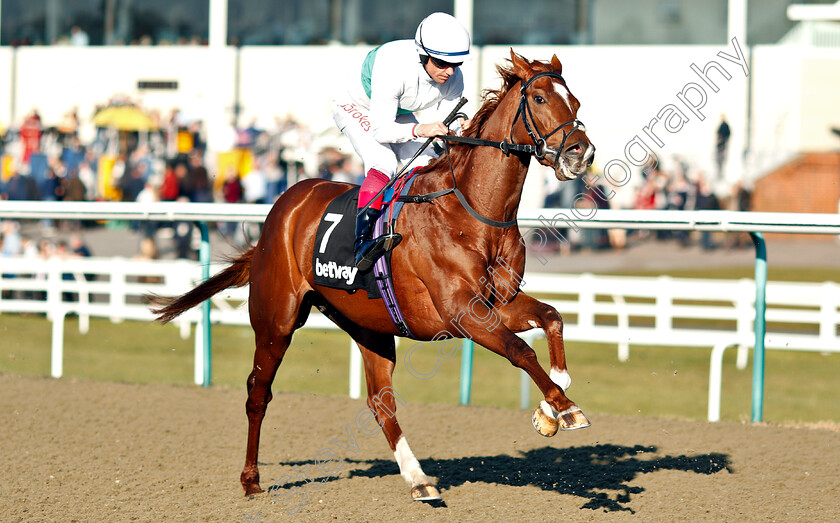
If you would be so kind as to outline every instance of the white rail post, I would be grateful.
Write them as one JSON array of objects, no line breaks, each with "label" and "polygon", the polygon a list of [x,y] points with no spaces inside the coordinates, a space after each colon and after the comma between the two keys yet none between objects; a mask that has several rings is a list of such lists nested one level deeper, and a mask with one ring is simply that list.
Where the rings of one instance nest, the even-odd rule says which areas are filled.
[{"label": "white rail post", "polygon": [[194,383],[201,386],[204,382],[204,344],[203,342],[204,330],[202,326],[203,319],[200,314],[196,323],[195,334],[194,357]]},{"label": "white rail post", "polygon": [[661,291],[656,299],[655,308],[655,330],[665,336],[671,330],[673,322],[673,297],[672,278],[668,276],[658,276],[656,284]]},{"label": "white rail post", "polygon": [[78,310],[79,332],[86,335],[89,331],[90,315],[90,295],[85,275],[79,272],[74,272],[74,281],[77,285],[79,289],[78,296]]},{"label": "white rail post", "polygon": [[51,361],[51,376],[54,378],[60,378],[63,374],[63,343],[64,323],[66,311],[62,308],[53,310],[52,317]]},{"label": "white rail post", "polygon": [[116,263],[114,266],[110,276],[110,285],[111,289],[110,296],[110,301],[111,307],[115,314],[111,316],[110,321],[113,323],[121,323],[123,320],[122,315],[116,313],[116,311],[121,311],[125,309],[126,305],[126,296],[127,292],[126,285],[126,272],[124,264]]},{"label": "white rail post", "polygon": [[592,285],[593,275],[590,273],[584,273],[579,276],[581,282],[578,293],[578,328],[583,329],[590,329],[594,327],[595,323],[595,292]]},{"label": "white rail post", "polygon": [[720,343],[713,348],[710,359],[710,373],[708,399],[708,422],[716,422],[720,421],[720,416],[722,389],[722,362],[724,353],[729,345],[725,343]]},{"label": "white rail post", "polygon": [[827,281],[822,284],[822,289],[820,293],[820,313],[819,338],[827,343],[832,342],[836,331],[836,324],[838,323],[837,310],[840,303],[840,298],[838,298],[838,291],[837,284],[833,282]]},{"label": "white rail post", "polygon": [[613,299],[617,306],[617,325],[621,341],[617,344],[618,348],[618,357],[619,361],[624,362],[628,361],[630,356],[629,347],[629,311],[623,296],[619,295],[613,295]]},{"label": "white rail post", "polygon": [[47,299],[47,318],[52,320],[55,314],[57,314],[61,306],[62,294],[62,288],[61,273],[59,269],[60,261],[55,257],[51,257],[46,261]]}]

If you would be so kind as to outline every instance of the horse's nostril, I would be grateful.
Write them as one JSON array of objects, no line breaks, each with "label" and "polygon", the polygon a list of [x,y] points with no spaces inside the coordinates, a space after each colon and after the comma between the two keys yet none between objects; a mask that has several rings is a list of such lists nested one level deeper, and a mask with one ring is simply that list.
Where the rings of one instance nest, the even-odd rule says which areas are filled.
[{"label": "horse's nostril", "polygon": [[575,144],[566,149],[565,154],[569,156],[579,156],[581,155],[583,151],[582,147],[578,144]]}]

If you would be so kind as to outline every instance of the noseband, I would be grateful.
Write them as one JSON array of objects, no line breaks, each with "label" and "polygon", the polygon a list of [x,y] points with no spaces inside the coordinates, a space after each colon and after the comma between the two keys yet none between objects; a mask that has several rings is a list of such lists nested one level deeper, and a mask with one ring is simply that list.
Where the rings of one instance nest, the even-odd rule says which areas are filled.
[{"label": "noseband", "polygon": [[[527,88],[536,80],[542,77],[551,77],[563,81],[562,75],[554,72],[541,72],[536,74],[523,84],[520,90],[521,95],[519,108],[515,116],[511,127],[510,136],[511,142],[513,138],[513,129],[520,114],[527,132],[534,143],[534,150],[531,154],[539,160],[543,159],[548,151],[555,152],[554,168],[556,169],[567,140],[570,135],[577,130],[586,131],[584,124],[579,119],[573,119],[560,125],[546,135],[542,134],[533,115],[526,92]],[[558,149],[552,149],[547,146],[547,139],[562,129],[563,131],[563,139]],[[571,125],[571,129],[567,133],[564,129]]]}]

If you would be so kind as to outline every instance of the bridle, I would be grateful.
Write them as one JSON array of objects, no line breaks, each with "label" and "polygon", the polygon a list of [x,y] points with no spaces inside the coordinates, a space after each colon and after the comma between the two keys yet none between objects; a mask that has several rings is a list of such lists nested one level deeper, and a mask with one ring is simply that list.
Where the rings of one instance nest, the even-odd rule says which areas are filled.
[{"label": "bridle", "polygon": [[[521,94],[520,105],[512,123],[510,136],[512,141],[513,127],[521,113],[524,126],[535,145],[535,151],[533,154],[539,161],[544,158],[546,151],[551,151],[555,153],[555,161],[554,166],[555,170],[567,140],[570,135],[577,130],[586,131],[584,124],[579,119],[572,119],[560,125],[545,136],[541,133],[533,116],[526,92],[527,88],[537,79],[543,77],[549,77],[564,81],[561,75],[555,72],[542,72],[536,74],[523,84],[520,90]],[[561,130],[563,130],[563,139],[560,145],[556,150],[548,148],[547,143],[547,139]],[[564,129],[569,125],[573,126],[567,133]],[[529,118],[533,126],[533,130],[529,122]]]},{"label": "bridle", "polygon": [[[585,132],[585,126],[581,121],[575,118],[560,125],[547,134],[541,132],[533,115],[526,92],[529,86],[539,78],[548,77],[564,81],[561,74],[551,71],[537,73],[521,85],[520,92],[520,103],[511,125],[509,137],[501,142],[477,138],[448,135],[437,136],[444,142],[454,187],[422,195],[405,195],[398,197],[399,201],[410,203],[429,203],[439,197],[454,193],[462,205],[471,216],[483,223],[498,228],[508,228],[516,225],[518,220],[499,221],[488,218],[482,215],[471,206],[457,186],[447,141],[476,146],[486,146],[500,149],[507,157],[511,152],[531,155],[542,161],[548,151],[555,153],[554,169],[556,170],[569,135],[578,130]],[[521,144],[513,142],[513,134],[516,123],[520,117],[533,144]],[[563,138],[558,149],[552,149],[547,146],[547,140],[562,129]],[[456,111],[447,118],[447,125],[459,117],[467,118],[467,115]],[[386,187],[399,178],[398,174]],[[570,131],[564,130],[571,125]]]},{"label": "bridle", "polygon": [[[577,130],[586,131],[584,124],[576,118],[563,123],[546,135],[541,132],[534,117],[526,92],[529,86],[539,78],[548,77],[563,81],[563,77],[558,73],[550,71],[536,73],[528,81],[523,83],[520,89],[520,103],[511,125],[509,136],[510,141],[506,140],[501,142],[476,138],[452,136],[439,136],[443,141],[498,148],[507,156],[512,152],[531,155],[541,161],[545,156],[546,152],[554,152],[555,156],[554,168],[556,169],[561,158],[563,149],[570,135]],[[513,141],[513,134],[516,123],[520,117],[533,144],[518,144]],[[547,140],[561,129],[564,135],[560,145],[557,149],[547,147]],[[567,132],[565,128],[571,125],[571,129]]]}]

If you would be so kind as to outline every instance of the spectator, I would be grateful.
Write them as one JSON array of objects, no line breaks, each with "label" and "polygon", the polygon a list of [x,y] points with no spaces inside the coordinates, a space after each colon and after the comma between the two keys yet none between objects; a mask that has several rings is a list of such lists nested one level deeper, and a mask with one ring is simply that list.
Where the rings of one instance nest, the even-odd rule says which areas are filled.
[{"label": "spectator", "polygon": [[174,172],[178,186],[178,197],[177,201],[183,201],[190,202],[188,171],[187,165],[182,161],[178,161],[174,167]]},{"label": "spectator", "polygon": [[350,161],[347,157],[342,157],[330,165],[330,179],[336,182],[351,183],[355,183],[356,179],[349,169]]},{"label": "spectator", "polygon": [[73,46],[89,46],[89,37],[87,33],[78,26],[71,27],[70,42]]},{"label": "spectator", "polygon": [[[143,190],[138,195],[136,200],[137,202],[146,204],[160,201],[159,191],[155,185],[154,181],[150,178],[146,183]],[[153,238],[158,230],[160,223],[156,221],[147,220],[143,222],[143,238]]]},{"label": "spectator", "polygon": [[729,142],[731,135],[731,131],[725,114],[722,114],[720,123],[717,129],[716,136],[716,154],[715,158],[717,169],[717,176],[718,180],[723,179],[724,171],[724,166],[727,156]]},{"label": "spectator", "polygon": [[286,173],[280,166],[278,156],[276,152],[270,152],[265,155],[265,173],[267,184],[267,188],[266,203],[272,203],[287,189]]},{"label": "spectator", "polygon": [[92,255],[89,246],[85,242],[81,236],[77,234],[72,234],[69,239],[69,247],[70,251],[74,256],[83,257],[91,257]]},{"label": "spectator", "polygon": [[[242,200],[243,189],[235,168],[230,165],[227,170],[222,190],[223,200],[226,203],[240,203]],[[223,234],[229,238],[233,238],[237,230],[238,224],[235,222],[224,222],[220,227]]]},{"label": "spectator", "polygon": [[40,196],[36,181],[30,176],[23,176],[19,170],[15,170],[5,184],[3,199],[15,201],[34,200],[39,200]]},{"label": "spectator", "polygon": [[97,173],[87,161],[84,161],[79,164],[78,173],[79,180],[82,182],[85,190],[84,197],[84,201],[96,201],[100,199],[97,188]]},{"label": "spectator", "polygon": [[86,197],[87,189],[79,176],[79,173],[77,169],[72,169],[63,181],[63,201],[86,201]]},{"label": "spectator", "polygon": [[243,189],[237,172],[233,166],[227,168],[226,176],[222,188],[223,199],[225,203],[239,203],[242,201]]},{"label": "spectator", "polygon": [[[0,259],[10,257],[20,256],[23,252],[23,240],[19,231],[20,226],[18,222],[10,221],[4,221],[0,226]],[[6,298],[11,297],[12,291],[5,290],[0,297]],[[5,274],[1,276],[7,278],[14,278],[14,275]],[[3,263],[0,263],[1,268]]]},{"label": "spectator", "polygon": [[[752,195],[750,191],[745,188],[742,181],[738,180],[733,186],[729,200],[728,210],[743,212],[751,210],[751,201]],[[752,247],[752,241],[749,233],[738,232],[727,234],[727,248],[731,249],[736,248],[747,248]]]},{"label": "spectator", "polygon": [[143,189],[145,185],[144,173],[139,164],[138,166],[131,170],[128,176],[123,176],[120,186],[123,192],[122,201],[132,202],[136,200],[138,195]]},{"label": "spectator", "polygon": [[[67,241],[61,240],[56,244],[55,255],[59,257],[63,261],[64,261],[72,257],[77,257],[70,251]],[[62,301],[67,302],[78,302],[78,294],[74,292],[62,292]],[[76,279],[73,273],[62,273],[62,281],[73,281]],[[63,262],[61,266],[65,266]]]},{"label": "spectator", "polygon": [[31,113],[25,118],[19,130],[19,134],[23,147],[23,164],[29,164],[30,156],[34,153],[40,151],[42,132],[42,122],[38,111],[33,109]]},{"label": "spectator", "polygon": [[213,201],[212,188],[209,176],[207,170],[204,166],[201,153],[196,151],[190,157],[190,166],[185,185],[186,194],[190,201],[204,203]]},{"label": "spectator", "polygon": [[242,180],[243,198],[246,203],[265,203],[265,199],[267,194],[267,183],[265,175],[262,169],[263,160],[259,159],[254,167]]},{"label": "spectator", "polygon": [[18,222],[8,220],[3,222],[0,229],[2,232],[2,250],[0,251],[3,257],[12,257],[22,255],[22,238],[19,231],[20,227]]},{"label": "spectator", "polygon": [[[176,257],[183,259],[194,259],[193,250],[191,247],[193,231],[193,224],[190,222],[175,222],[173,228],[174,234],[173,238],[175,243]],[[186,197],[183,196],[177,201],[186,203],[188,201]]]},{"label": "spectator", "polygon": [[[702,173],[698,175],[697,202],[697,210],[720,210],[719,200],[712,189],[711,185]],[[705,250],[712,250],[717,248],[717,245],[713,243],[712,239],[711,232],[707,231],[701,231],[701,247]]]},{"label": "spectator", "polygon": [[159,193],[160,200],[165,201],[176,201],[180,195],[181,197],[181,190],[177,175],[176,176],[174,165],[167,163],[164,173],[162,184]]},{"label": "spectator", "polygon": [[[667,190],[667,210],[685,210],[691,188],[680,166],[670,181]],[[680,230],[682,231],[672,231],[672,236],[676,238],[682,246],[687,246],[690,244],[689,237],[689,231]]]}]

